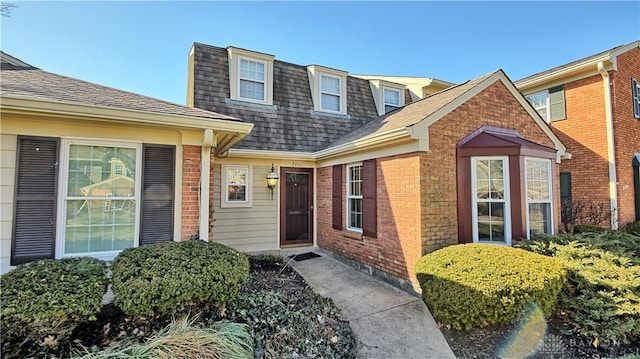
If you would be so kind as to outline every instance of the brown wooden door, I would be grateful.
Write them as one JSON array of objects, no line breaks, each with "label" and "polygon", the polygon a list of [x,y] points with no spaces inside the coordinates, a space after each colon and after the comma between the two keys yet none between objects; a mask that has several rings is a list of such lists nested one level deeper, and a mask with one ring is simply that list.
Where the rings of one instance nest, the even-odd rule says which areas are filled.
[{"label": "brown wooden door", "polygon": [[281,168],[281,183],[281,245],[298,244],[313,244],[313,170],[300,168]]}]

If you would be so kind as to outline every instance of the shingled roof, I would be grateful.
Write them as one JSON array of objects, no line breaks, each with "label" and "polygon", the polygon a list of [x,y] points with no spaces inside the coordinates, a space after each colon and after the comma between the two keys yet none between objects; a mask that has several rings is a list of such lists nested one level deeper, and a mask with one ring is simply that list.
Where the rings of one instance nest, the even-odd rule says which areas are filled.
[{"label": "shingled roof", "polygon": [[362,138],[384,133],[416,124],[459,97],[494,74],[493,72],[473,80],[468,81],[433,94],[390,113],[381,116],[332,143],[329,148],[355,141]]},{"label": "shingled roof", "polygon": [[351,76],[347,76],[347,107],[348,117],[327,115],[315,112],[306,67],[277,60],[274,60],[273,79],[273,109],[241,104],[226,100],[230,99],[229,69],[227,49],[198,43],[193,43],[193,99],[195,107],[240,117],[255,125],[251,134],[237,144],[234,148],[243,149],[302,152],[314,152],[324,148],[341,137],[378,117],[369,81]]},{"label": "shingled roof", "polygon": [[242,121],[234,117],[200,109],[185,106],[153,98],[138,94],[120,90],[48,72],[32,66],[4,52],[0,52],[1,66],[0,87],[0,96],[4,97],[57,102],[132,110],[173,115],[177,115],[221,120]]}]

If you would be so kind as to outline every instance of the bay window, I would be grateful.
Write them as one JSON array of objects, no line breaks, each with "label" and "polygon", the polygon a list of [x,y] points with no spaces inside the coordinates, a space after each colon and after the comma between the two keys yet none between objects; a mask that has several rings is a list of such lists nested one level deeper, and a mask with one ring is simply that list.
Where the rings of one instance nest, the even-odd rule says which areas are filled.
[{"label": "bay window", "polygon": [[539,159],[527,158],[525,163],[527,214],[527,237],[530,238],[537,234],[553,232],[552,199],[551,162],[547,159]]}]

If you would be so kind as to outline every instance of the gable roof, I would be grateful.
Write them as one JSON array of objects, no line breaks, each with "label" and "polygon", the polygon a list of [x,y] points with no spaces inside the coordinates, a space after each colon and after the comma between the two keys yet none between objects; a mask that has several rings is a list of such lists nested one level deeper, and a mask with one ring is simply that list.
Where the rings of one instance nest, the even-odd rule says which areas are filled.
[{"label": "gable roof", "polygon": [[4,52],[0,52],[1,66],[2,75],[0,79],[0,96],[5,97],[78,104],[85,105],[116,108],[157,113],[242,122],[239,118],[176,104],[142,95],[92,83],[85,81],[48,72],[32,66]]},{"label": "gable roof", "polygon": [[347,106],[348,116],[326,114],[315,111],[306,66],[289,63],[275,59],[273,65],[273,106],[257,105],[230,100],[229,66],[227,49],[204,44],[194,43],[190,53],[190,70],[189,74],[194,107],[230,114],[246,119],[255,125],[251,134],[237,144],[233,149],[261,150],[293,152],[310,154],[325,147],[339,138],[377,117],[376,107],[368,80],[347,76]]},{"label": "gable roof", "polygon": [[[492,84],[498,81],[502,82],[515,98],[523,107],[547,136],[551,139],[554,144],[559,156],[569,157],[566,148],[552,131],[548,125],[531,106],[508,78],[501,69],[497,71],[446,89],[380,117],[355,130],[331,144],[328,148],[318,153],[319,156],[325,156],[374,142],[376,138],[386,138],[408,136],[414,137],[420,136],[419,132],[432,124]],[[412,127],[421,127],[421,130],[414,131]]]},{"label": "gable roof", "polygon": [[616,57],[620,54],[624,53],[634,48],[640,47],[640,40],[624,45],[620,45],[605,51],[562,65],[534,74],[516,81],[513,83],[521,90],[527,89],[549,82],[561,77],[576,76],[583,78],[597,73],[597,64],[602,61],[608,69],[617,70],[617,64]]}]

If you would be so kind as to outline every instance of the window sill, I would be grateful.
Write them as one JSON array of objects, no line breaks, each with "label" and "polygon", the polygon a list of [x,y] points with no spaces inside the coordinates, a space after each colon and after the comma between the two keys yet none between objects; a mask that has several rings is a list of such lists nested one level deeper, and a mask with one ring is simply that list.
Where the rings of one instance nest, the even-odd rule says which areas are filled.
[{"label": "window sill", "polygon": [[350,115],[335,113],[321,111],[315,110],[313,110],[309,112],[313,115],[328,117],[336,118],[341,119],[348,120],[352,119]]},{"label": "window sill", "polygon": [[273,105],[257,103],[246,101],[235,99],[225,98],[225,103],[228,104],[251,107],[268,110],[277,110],[277,105]]},{"label": "window sill", "polygon": [[356,240],[363,241],[364,239],[363,233],[350,230],[342,230],[342,233],[343,237]]}]

